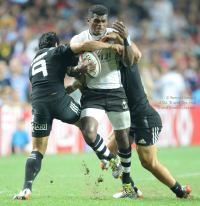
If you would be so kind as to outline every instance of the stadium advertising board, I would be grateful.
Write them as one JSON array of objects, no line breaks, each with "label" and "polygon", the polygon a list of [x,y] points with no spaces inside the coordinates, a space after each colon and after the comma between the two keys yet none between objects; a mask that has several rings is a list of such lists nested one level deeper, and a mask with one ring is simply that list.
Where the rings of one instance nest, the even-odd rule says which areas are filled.
[{"label": "stadium advertising board", "polygon": [[[163,128],[160,134],[158,143],[160,147],[165,147],[186,146],[191,145],[200,144],[200,131],[199,124],[198,120],[200,115],[200,106],[195,106],[195,109],[159,109],[155,107],[159,113],[162,119],[163,124]],[[74,126],[62,123],[62,122],[54,119],[53,125],[48,144],[47,153],[56,154],[56,153],[67,152],[73,153],[79,152],[90,151],[90,148],[85,144],[81,134],[80,130]],[[11,154],[11,148],[12,136],[17,127],[17,122],[20,118],[25,119],[25,124],[26,130],[31,138],[31,113],[30,109],[25,109],[21,107],[12,107],[5,105],[0,108],[0,155],[4,155],[3,156]],[[107,138],[109,133],[111,130],[111,126],[106,115],[101,123],[98,131],[103,138]]]}]

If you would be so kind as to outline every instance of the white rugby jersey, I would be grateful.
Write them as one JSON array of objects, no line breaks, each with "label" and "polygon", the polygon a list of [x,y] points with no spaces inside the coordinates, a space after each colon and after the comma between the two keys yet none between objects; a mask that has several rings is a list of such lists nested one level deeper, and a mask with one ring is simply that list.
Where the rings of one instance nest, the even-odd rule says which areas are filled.
[{"label": "white rugby jersey", "polygon": [[[121,80],[121,76],[119,68],[119,62],[120,58],[118,54],[114,52],[110,49],[105,49],[96,51],[95,52],[99,58],[101,64],[102,70],[98,77],[92,79],[86,76],[86,81],[88,88],[95,89],[112,89],[122,87]],[[110,28],[107,28],[105,33],[103,35],[97,36],[91,35],[89,29],[84,31],[79,34],[74,36],[69,43],[82,42],[91,40],[96,41],[100,40],[106,33],[111,32],[114,30]],[[114,43],[114,41],[109,41],[109,43]]]}]

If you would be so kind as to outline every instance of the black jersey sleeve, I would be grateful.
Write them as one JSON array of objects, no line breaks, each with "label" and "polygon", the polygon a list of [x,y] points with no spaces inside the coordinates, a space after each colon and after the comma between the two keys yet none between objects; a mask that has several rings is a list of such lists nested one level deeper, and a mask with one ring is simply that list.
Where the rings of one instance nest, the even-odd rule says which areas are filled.
[{"label": "black jersey sleeve", "polygon": [[71,50],[70,44],[65,44],[67,45],[61,45],[55,48],[54,54],[56,55],[60,55],[64,57],[65,58],[70,58],[74,57],[75,53]]}]

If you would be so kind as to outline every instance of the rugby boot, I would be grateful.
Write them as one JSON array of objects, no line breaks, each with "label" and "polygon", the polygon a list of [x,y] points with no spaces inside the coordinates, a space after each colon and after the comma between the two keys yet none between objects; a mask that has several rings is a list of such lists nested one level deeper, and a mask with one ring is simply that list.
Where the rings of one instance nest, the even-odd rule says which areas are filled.
[{"label": "rugby boot", "polygon": [[118,178],[119,178],[122,173],[122,168],[120,160],[120,157],[118,156],[115,157],[117,158],[112,158],[110,161],[110,166],[112,170],[112,173],[113,177],[117,179]]},{"label": "rugby boot", "polygon": [[22,190],[19,194],[14,196],[13,199],[15,199],[26,200],[30,198],[30,196],[31,192],[29,188]]},{"label": "rugby boot", "polygon": [[100,167],[102,170],[106,169],[107,171],[110,165],[110,162],[106,160],[104,160],[104,159],[100,161]]},{"label": "rugby boot", "polygon": [[[183,194],[182,198],[188,198],[191,192],[192,192],[192,188],[191,190],[190,185],[184,185],[186,186],[181,186],[182,192],[183,190]],[[177,195],[176,197],[178,198]]]},{"label": "rugby boot", "polygon": [[137,197],[137,193],[135,193],[135,192],[131,184],[132,183],[126,184],[124,182],[123,186],[125,195],[125,198],[130,199],[136,199]]}]

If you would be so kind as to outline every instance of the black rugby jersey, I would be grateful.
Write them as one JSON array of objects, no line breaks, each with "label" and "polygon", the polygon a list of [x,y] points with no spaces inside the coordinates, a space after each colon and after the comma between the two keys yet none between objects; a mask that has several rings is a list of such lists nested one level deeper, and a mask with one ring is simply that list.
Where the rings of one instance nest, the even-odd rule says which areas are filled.
[{"label": "black rugby jersey", "polygon": [[36,100],[40,100],[44,98],[45,96],[45,100],[51,99],[58,98],[58,95],[50,95],[54,93],[59,94],[64,93],[66,92],[64,86],[64,79],[66,71],[67,66],[70,66],[71,61],[74,56],[75,55],[71,49],[69,44],[67,45],[63,45],[56,47],[40,49],[33,60],[29,69],[29,78],[32,84],[32,102]]},{"label": "black rugby jersey", "polygon": [[131,116],[137,116],[141,117],[151,115],[153,115],[157,113],[154,108],[150,105],[146,95],[143,87],[138,69],[138,65],[136,64],[132,65],[130,68],[126,68],[122,63],[120,63],[121,73],[121,79],[126,95],[128,99],[128,105],[130,110]]}]

